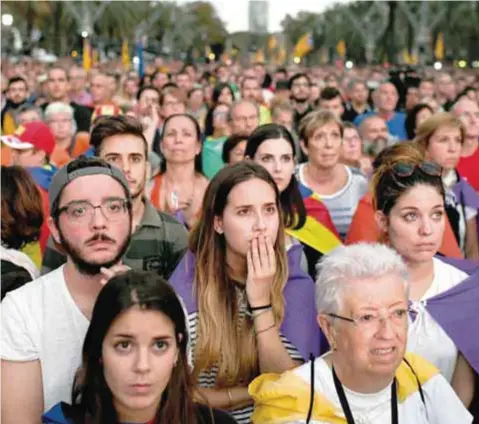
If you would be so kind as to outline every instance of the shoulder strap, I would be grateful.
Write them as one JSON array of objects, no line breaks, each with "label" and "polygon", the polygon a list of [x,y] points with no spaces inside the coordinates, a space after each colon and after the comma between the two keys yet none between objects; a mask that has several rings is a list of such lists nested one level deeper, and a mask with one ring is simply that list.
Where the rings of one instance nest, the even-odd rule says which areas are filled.
[{"label": "shoulder strap", "polygon": [[415,377],[418,385],[418,390],[422,401],[424,405],[425,406],[426,406],[424,393],[423,392],[422,386],[418,377],[416,373],[411,365],[406,358],[403,358],[403,360],[407,365],[408,366]]}]

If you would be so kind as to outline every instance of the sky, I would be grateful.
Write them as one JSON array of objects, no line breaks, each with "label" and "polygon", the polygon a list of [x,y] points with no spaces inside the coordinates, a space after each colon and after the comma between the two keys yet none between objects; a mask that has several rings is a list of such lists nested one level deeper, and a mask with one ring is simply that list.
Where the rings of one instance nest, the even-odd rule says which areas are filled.
[{"label": "sky", "polygon": [[[280,23],[287,14],[294,16],[301,11],[321,12],[336,3],[344,3],[350,0],[269,0],[269,13],[268,32],[278,32],[282,30]],[[220,17],[225,24],[228,32],[244,31],[248,30],[248,6],[249,0],[209,0],[215,7]],[[192,0],[178,0],[178,3],[186,3]]]}]

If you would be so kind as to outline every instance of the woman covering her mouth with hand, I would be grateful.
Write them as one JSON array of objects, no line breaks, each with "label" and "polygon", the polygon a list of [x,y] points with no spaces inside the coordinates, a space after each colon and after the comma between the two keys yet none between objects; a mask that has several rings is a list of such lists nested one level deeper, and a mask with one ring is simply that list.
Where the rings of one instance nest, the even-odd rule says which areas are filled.
[{"label": "woman covering her mouth with hand", "polygon": [[200,218],[190,234],[189,252],[176,269],[169,281],[184,301],[187,309],[194,368],[193,374],[201,395],[213,407],[230,410],[239,423],[249,423],[253,407],[247,386],[259,373],[280,372],[293,368],[306,360],[310,354],[318,355],[319,349],[319,330],[315,322],[314,283],[300,267],[302,249],[299,243],[286,251],[283,218],[277,186],[267,170],[251,161],[245,161],[224,168],[217,173],[207,188]]}]

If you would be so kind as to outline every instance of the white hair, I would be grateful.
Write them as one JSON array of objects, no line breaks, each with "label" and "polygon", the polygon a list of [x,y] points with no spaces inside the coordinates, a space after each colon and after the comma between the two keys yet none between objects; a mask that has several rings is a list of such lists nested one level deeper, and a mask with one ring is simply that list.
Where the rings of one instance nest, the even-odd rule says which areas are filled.
[{"label": "white hair", "polygon": [[61,102],[52,102],[46,107],[45,112],[45,119],[48,121],[52,115],[54,115],[58,113],[68,113],[71,117],[73,121],[74,114],[74,111],[72,107],[68,104]]},{"label": "white hair", "polygon": [[61,102],[51,102],[46,108],[44,113],[45,121],[49,121],[53,115],[60,113],[67,113],[71,117],[72,123],[72,135],[76,133],[77,127],[76,122],[74,118],[74,110],[69,104]]},{"label": "white hair", "polygon": [[341,305],[343,286],[353,280],[377,279],[386,276],[397,275],[404,281],[406,293],[408,296],[408,275],[407,266],[397,252],[383,244],[375,243],[358,243],[353,245],[337,247],[333,252],[322,258],[316,267],[317,271],[316,292],[316,305],[318,314],[338,313]]}]

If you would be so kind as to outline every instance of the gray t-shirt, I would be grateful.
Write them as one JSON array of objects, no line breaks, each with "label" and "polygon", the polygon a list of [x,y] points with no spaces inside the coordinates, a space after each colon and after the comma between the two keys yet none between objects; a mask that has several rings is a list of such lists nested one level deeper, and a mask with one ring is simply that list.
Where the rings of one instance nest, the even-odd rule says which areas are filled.
[{"label": "gray t-shirt", "polygon": [[[353,216],[360,200],[368,190],[368,181],[360,171],[345,166],[347,174],[347,182],[340,190],[333,194],[324,195],[320,193],[315,193],[321,200],[328,209],[332,220],[342,240],[345,240]],[[304,168],[306,164],[302,164],[297,167],[296,174],[298,181],[306,187],[311,189],[307,184],[304,177]]]}]

